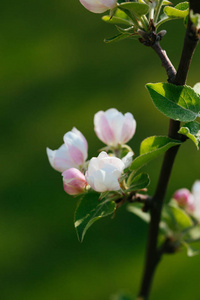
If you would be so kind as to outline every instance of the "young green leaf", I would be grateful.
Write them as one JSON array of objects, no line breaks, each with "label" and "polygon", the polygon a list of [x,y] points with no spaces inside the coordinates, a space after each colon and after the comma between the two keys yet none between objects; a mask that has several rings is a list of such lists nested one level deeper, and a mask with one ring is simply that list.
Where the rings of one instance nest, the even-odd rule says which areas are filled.
[{"label": "young green leaf", "polygon": [[162,220],[166,222],[169,228],[174,232],[181,232],[181,231],[191,227],[192,225],[193,227],[193,222],[191,218],[189,216],[184,210],[173,204],[167,204],[169,205],[165,205],[164,208],[162,216]]},{"label": "young green leaf", "polygon": [[140,168],[152,160],[156,158],[165,152],[170,148],[177,145],[181,144],[181,142],[167,137],[161,136],[151,136],[153,137],[149,137],[142,141],[140,148],[140,156],[139,156],[135,159],[133,161],[130,167],[130,170],[135,170]]},{"label": "young green leaf", "polygon": [[194,121],[200,114],[200,95],[196,93],[191,87],[187,86],[177,86],[172,84],[166,83],[156,83],[154,84],[150,83],[146,85],[154,104],[158,110],[168,117],[172,119],[181,121],[186,122]]},{"label": "young green leaf", "polygon": [[135,15],[141,17],[139,16],[145,15],[147,14],[149,10],[149,6],[148,5],[144,3],[130,2],[124,2],[120,4],[119,3],[118,7],[124,9],[128,10]]},{"label": "young green leaf", "polygon": [[179,133],[180,133],[186,136],[194,142],[198,150],[199,150],[200,144],[200,123],[196,122],[190,122],[185,124],[184,125],[184,126],[180,128]]},{"label": "young green leaf", "polygon": [[75,213],[74,223],[78,237],[79,241],[82,242],[85,235],[85,234],[89,228],[94,222],[103,217],[105,217],[113,213],[115,209],[115,202],[111,201],[100,201],[99,198],[100,195],[97,193],[90,192],[82,196],[77,206]]},{"label": "young green leaf", "polygon": [[134,191],[140,190],[147,187],[149,185],[150,181],[149,175],[146,173],[140,173],[140,174],[134,177],[129,184],[129,190]]},{"label": "young green leaf", "polygon": [[184,2],[177,4],[175,7],[167,6],[164,8],[164,12],[168,17],[173,18],[184,18],[188,15],[189,11],[189,2]]}]

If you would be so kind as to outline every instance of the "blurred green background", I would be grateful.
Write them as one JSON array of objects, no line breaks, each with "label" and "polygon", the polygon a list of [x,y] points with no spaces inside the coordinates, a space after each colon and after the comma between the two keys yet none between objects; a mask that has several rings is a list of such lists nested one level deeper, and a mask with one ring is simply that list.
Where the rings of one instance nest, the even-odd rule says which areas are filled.
[{"label": "blurred green background", "polygon": [[[89,144],[89,157],[97,155],[97,150],[104,145],[96,137],[93,130],[93,115],[98,111],[114,107],[123,112],[131,111],[137,121],[137,131],[130,144],[137,155],[140,143],[145,137],[157,134],[166,135],[169,121],[155,109],[144,86],[148,82],[166,81],[166,76],[159,60],[153,52],[136,41],[128,40],[111,45],[104,44],[103,39],[116,33],[114,26],[103,23],[100,15],[92,14],[82,7],[78,0],[26,0],[11,1],[2,0],[0,12],[0,112],[1,145],[0,150],[2,178],[0,182],[1,203],[0,218],[0,300],[108,300],[111,295],[121,290],[136,295],[142,274],[147,228],[138,218],[127,212],[125,207],[120,209],[113,220],[106,218],[96,223],[88,232],[82,245],[78,242],[73,224],[73,215],[77,201],[64,193],[60,174],[50,167],[46,154],[46,146],[55,149],[61,145],[63,135],[75,126],[85,135]],[[185,252],[172,256],[165,256],[156,273],[151,298],[155,300],[199,299],[199,270],[200,256],[188,259]],[[170,197],[177,188],[186,187],[190,188],[195,180],[200,177],[200,156],[192,143],[188,142],[180,150],[171,179],[167,197]],[[176,68],[179,60],[185,30],[181,21],[175,21],[163,27],[169,31],[162,42]],[[199,80],[199,47],[195,54],[188,78],[188,84],[193,86]],[[158,176],[162,159],[158,159],[147,166],[152,180],[149,191],[153,193]]]}]

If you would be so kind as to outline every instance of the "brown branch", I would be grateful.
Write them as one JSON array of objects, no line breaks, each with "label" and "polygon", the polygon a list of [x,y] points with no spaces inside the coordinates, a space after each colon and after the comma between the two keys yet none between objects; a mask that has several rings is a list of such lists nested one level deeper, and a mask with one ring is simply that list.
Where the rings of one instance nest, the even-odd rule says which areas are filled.
[{"label": "brown branch", "polygon": [[[149,227],[149,231],[147,247],[145,267],[141,287],[138,298],[138,300],[146,300],[148,299],[154,273],[158,263],[160,261],[162,254],[157,248],[157,242],[159,231],[159,226],[163,204],[174,162],[176,155],[180,146],[176,146],[169,149],[165,154],[159,178],[156,190],[152,200],[154,204],[151,209],[151,219]],[[177,74],[165,51],[162,49],[157,41],[151,46],[161,60],[163,66],[167,73],[169,82],[178,85],[184,85],[186,82],[188,72],[192,57],[199,40],[199,36],[197,35],[197,31],[189,20],[185,36],[184,44]],[[168,136],[175,139],[181,139],[177,132],[181,126],[179,121],[170,120],[169,127]],[[195,12],[200,12],[200,1],[191,1],[190,6]]]}]

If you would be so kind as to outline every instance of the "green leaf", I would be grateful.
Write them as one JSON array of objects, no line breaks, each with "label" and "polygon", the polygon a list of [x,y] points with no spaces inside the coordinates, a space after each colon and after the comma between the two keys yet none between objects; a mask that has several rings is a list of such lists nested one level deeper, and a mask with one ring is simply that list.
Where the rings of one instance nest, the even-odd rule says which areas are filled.
[{"label": "green leaf", "polygon": [[124,39],[128,38],[132,36],[132,34],[128,33],[121,33],[111,38],[104,39],[104,42],[107,43],[117,42]]},{"label": "green leaf", "polygon": [[150,221],[150,214],[146,212],[143,212],[142,210],[143,204],[137,203],[132,203],[134,204],[130,204],[127,206],[127,210],[132,213],[134,214],[143,220],[144,222],[149,223]]},{"label": "green leaf", "polygon": [[90,192],[81,197],[76,210],[75,213],[74,223],[78,237],[79,241],[82,242],[86,232],[93,223],[99,219],[103,217],[105,217],[113,213],[115,209],[115,202],[111,201],[99,201],[99,194],[97,193]]},{"label": "green leaf", "polygon": [[145,188],[149,185],[150,181],[149,175],[146,173],[140,173],[140,174],[134,177],[129,184],[130,186],[128,190],[133,191],[141,190],[141,189]]},{"label": "green leaf", "polygon": [[184,18],[188,15],[189,11],[189,2],[184,2],[177,4],[175,7],[167,6],[164,8],[164,12],[168,17],[173,18]]},{"label": "green leaf", "polygon": [[185,124],[184,125],[184,126],[180,128],[179,133],[180,133],[186,136],[194,142],[198,150],[199,150],[200,144],[200,124],[197,122],[190,122]]},{"label": "green leaf", "polygon": [[151,136],[153,137],[149,137],[142,141],[140,148],[140,156],[139,156],[135,159],[133,161],[130,167],[130,170],[135,170],[141,167],[159,156],[165,152],[170,148],[177,145],[181,144],[181,142],[179,141],[174,140],[167,137],[159,136]]},{"label": "green leaf", "polygon": [[186,122],[194,121],[200,114],[200,97],[191,87],[187,86],[177,86],[172,84],[166,83],[156,83],[154,84],[150,83],[146,85],[154,104],[158,110],[168,117],[172,119],[181,121]]},{"label": "green leaf", "polygon": [[114,16],[112,18],[108,15],[104,16],[103,15],[102,20],[105,21],[106,23],[115,24],[123,24],[129,26],[133,24],[132,22],[126,19],[124,19]]},{"label": "green leaf", "polygon": [[125,2],[120,4],[119,3],[118,7],[124,9],[128,10],[135,15],[138,16],[146,15],[149,11],[149,7],[148,5],[144,3],[130,2]]}]

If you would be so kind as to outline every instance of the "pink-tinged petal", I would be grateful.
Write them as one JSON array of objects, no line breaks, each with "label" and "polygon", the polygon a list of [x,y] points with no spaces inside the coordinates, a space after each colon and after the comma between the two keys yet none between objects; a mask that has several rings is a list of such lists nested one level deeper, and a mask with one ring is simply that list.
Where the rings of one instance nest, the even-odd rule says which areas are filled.
[{"label": "pink-tinged petal", "polygon": [[86,139],[83,136],[76,128],[73,128],[72,131],[67,132],[64,136],[64,141],[67,148],[71,157],[72,161],[74,161],[75,164],[82,165],[85,161],[87,158],[87,149],[88,147]]},{"label": "pink-tinged petal", "polygon": [[100,3],[99,1],[95,0],[80,0],[81,4],[88,10],[94,13],[102,13],[108,10],[110,8]]},{"label": "pink-tinged petal", "polygon": [[83,192],[87,184],[85,177],[78,169],[74,168],[70,168],[62,173],[63,179],[63,184],[65,192],[71,195],[75,195],[79,194]]},{"label": "pink-tinged petal", "polygon": [[109,123],[104,112],[103,111],[99,111],[99,112],[95,114],[94,119],[94,123],[95,127],[94,128],[95,132],[100,140],[106,144],[109,145],[113,143],[114,139],[114,135],[112,130],[109,125]]},{"label": "pink-tinged petal", "polygon": [[75,164],[80,165],[82,165],[84,162],[85,161],[83,153],[76,147],[72,145],[70,146],[68,146],[69,152],[71,157]]},{"label": "pink-tinged petal", "polygon": [[[73,134],[74,133],[78,136],[79,136],[83,143],[83,147],[84,146],[82,150],[82,151],[87,153],[88,149],[88,144],[86,139],[82,133],[77,129],[74,127],[72,129]],[[82,144],[81,145],[82,147]]]},{"label": "pink-tinged petal", "polygon": [[95,131],[99,139],[102,141],[106,144],[110,146],[118,147],[121,144],[123,144],[130,140],[133,136],[135,132],[136,126],[136,122],[131,113],[127,113],[124,115],[116,109],[115,108],[111,108],[104,112],[100,111],[94,116]]},{"label": "pink-tinged petal", "polygon": [[54,169],[60,172],[62,172],[69,168],[73,167],[77,167],[75,163],[71,161],[68,151],[64,143],[61,147],[56,150],[52,150],[48,148],[46,149],[47,151],[48,158],[51,165]]},{"label": "pink-tinged petal", "polygon": [[[122,143],[121,140],[121,134],[124,122],[124,117],[122,113],[117,111],[117,113],[113,114],[108,120],[111,129],[112,127],[113,131],[114,137],[113,145],[116,146]],[[114,110],[113,108],[112,110]]]},{"label": "pink-tinged petal", "polygon": [[122,143],[127,143],[133,136],[135,132],[136,128],[136,122],[131,113],[126,113],[124,117],[124,121],[121,133],[121,135],[120,139]]},{"label": "pink-tinged petal", "polygon": [[100,0],[101,3],[110,9],[114,8],[116,6],[117,0]]}]

